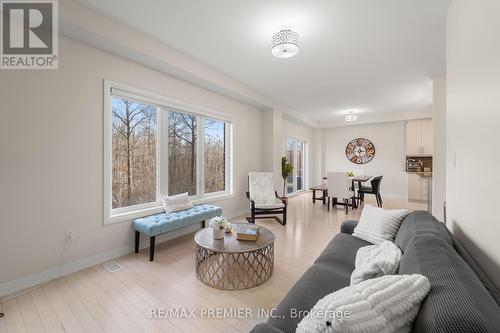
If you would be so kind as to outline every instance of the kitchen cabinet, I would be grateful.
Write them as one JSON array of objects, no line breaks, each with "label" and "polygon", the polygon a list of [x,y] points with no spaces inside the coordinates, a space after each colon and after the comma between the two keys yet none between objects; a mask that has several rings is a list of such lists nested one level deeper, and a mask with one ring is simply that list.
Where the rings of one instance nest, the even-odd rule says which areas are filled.
[{"label": "kitchen cabinet", "polygon": [[421,119],[419,120],[411,120],[407,122],[406,133],[406,147],[407,155],[411,155],[415,156],[422,155],[431,155],[433,152],[433,136],[432,119]]},{"label": "kitchen cabinet", "polygon": [[411,200],[421,200],[421,185],[420,176],[417,174],[408,174],[408,199]]},{"label": "kitchen cabinet", "polygon": [[428,194],[429,192],[429,184],[430,178],[422,178],[419,174],[413,173],[408,173],[408,199],[411,200],[425,201],[429,200]]},{"label": "kitchen cabinet", "polygon": [[421,121],[421,136],[422,134],[421,141],[422,153],[427,154],[432,154],[433,152],[433,128],[432,119],[424,119],[422,120]]},{"label": "kitchen cabinet", "polygon": [[418,177],[420,178],[421,186],[421,200],[425,201],[429,200],[429,180],[428,178],[424,178]]}]

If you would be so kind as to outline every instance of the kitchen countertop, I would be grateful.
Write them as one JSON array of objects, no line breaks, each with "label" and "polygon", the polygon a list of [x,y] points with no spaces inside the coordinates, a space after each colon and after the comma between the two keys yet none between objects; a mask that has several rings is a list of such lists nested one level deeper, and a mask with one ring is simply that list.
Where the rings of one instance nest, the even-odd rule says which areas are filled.
[{"label": "kitchen countertop", "polygon": [[432,176],[432,172],[415,171],[406,171],[406,173],[411,174],[416,174],[422,177],[431,178]]}]

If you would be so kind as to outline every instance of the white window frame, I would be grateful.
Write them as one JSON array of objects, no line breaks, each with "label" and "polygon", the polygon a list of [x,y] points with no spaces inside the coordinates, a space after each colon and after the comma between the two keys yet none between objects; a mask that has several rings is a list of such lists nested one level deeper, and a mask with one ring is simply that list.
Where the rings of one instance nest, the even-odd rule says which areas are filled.
[{"label": "white window frame", "polygon": [[[303,177],[303,189],[297,191],[297,182],[296,180],[297,176],[296,172],[297,168],[297,163],[298,163],[296,154],[295,153],[293,167],[294,167],[293,174],[293,191],[287,195],[291,197],[307,192],[308,184],[308,141],[303,138],[295,136],[290,136],[285,133],[285,153],[288,149],[288,139],[294,140],[296,143],[300,141],[303,145],[302,155],[303,171],[302,179]],[[295,146],[294,152],[297,152],[297,148]]]},{"label": "white window frame", "polygon": [[[190,197],[194,204],[218,201],[234,197],[234,156],[233,149],[235,120],[233,116],[222,112],[208,109],[154,94],[138,89],[130,87],[108,80],[104,80],[104,207],[104,224],[111,224],[162,212],[164,211],[161,201],[161,195],[168,195],[168,110],[190,114],[197,117],[197,156],[196,160],[197,174],[197,194]],[[139,102],[143,102],[157,107],[157,142],[156,197],[155,202],[112,209],[112,104],[113,96],[123,96]],[[205,168],[204,147],[204,122],[206,118],[223,121],[228,126],[225,126],[225,190],[211,193],[205,194],[204,173]]]}]

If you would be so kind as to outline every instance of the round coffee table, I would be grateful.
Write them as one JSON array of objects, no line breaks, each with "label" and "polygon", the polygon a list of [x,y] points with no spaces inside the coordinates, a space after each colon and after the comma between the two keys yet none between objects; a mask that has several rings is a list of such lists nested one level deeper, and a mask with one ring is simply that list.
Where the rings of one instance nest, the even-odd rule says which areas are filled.
[{"label": "round coffee table", "polygon": [[274,255],[274,245],[275,235],[267,228],[259,226],[259,233],[257,241],[240,241],[236,239],[238,230],[246,226],[255,226],[255,224],[243,223],[232,223],[233,228],[231,233],[225,233],[224,239],[218,240],[213,240],[213,233],[211,228],[205,228],[197,232],[195,236],[196,248],[196,271],[197,277],[200,281],[209,286],[217,289],[228,290],[239,290],[251,288],[265,283],[272,275],[273,271]]}]

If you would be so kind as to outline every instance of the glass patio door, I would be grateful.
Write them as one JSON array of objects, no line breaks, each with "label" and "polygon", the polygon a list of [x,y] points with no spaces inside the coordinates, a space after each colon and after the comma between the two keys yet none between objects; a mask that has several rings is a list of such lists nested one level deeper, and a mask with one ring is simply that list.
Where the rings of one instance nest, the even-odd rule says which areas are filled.
[{"label": "glass patio door", "polygon": [[287,149],[286,156],[289,162],[293,165],[294,169],[292,175],[288,177],[287,182],[287,193],[290,194],[296,193],[304,190],[305,182],[305,162],[305,143],[304,141],[292,138],[287,138]]}]

